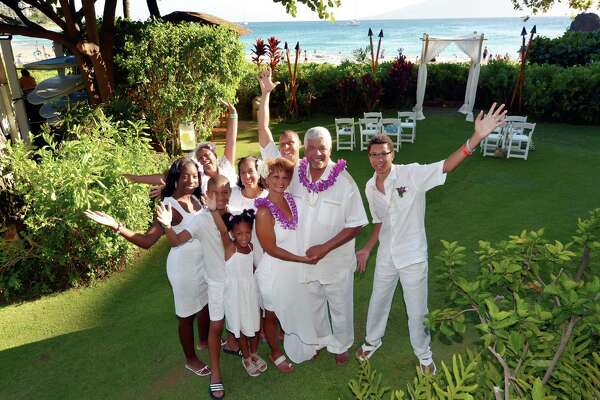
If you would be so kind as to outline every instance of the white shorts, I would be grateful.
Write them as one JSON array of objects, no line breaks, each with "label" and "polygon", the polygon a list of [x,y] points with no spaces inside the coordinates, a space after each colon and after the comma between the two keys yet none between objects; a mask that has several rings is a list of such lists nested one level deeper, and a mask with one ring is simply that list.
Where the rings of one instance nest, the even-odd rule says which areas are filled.
[{"label": "white shorts", "polygon": [[224,295],[225,289],[225,282],[208,281],[208,298],[209,316],[211,321],[222,321],[225,317]]}]

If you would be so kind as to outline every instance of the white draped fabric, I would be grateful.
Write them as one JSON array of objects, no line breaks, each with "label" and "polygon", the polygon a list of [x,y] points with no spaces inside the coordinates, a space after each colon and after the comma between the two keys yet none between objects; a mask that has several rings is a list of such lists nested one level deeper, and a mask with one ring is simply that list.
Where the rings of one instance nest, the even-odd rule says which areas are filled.
[{"label": "white draped fabric", "polygon": [[449,38],[434,38],[425,33],[423,40],[423,45],[418,73],[418,77],[416,99],[416,104],[413,110],[416,114],[416,118],[420,120],[425,119],[423,112],[423,104],[425,93],[427,78],[427,64],[441,53],[450,44],[455,43],[471,60],[468,78],[466,87],[464,103],[458,111],[466,115],[467,121],[473,121],[473,116],[472,112],[475,100],[480,70],[481,54],[484,35],[473,35],[465,37]]}]

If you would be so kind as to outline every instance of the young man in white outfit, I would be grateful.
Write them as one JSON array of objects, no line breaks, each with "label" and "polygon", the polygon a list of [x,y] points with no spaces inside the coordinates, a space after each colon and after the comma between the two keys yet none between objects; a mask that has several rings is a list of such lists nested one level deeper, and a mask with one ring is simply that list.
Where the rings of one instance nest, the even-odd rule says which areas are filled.
[{"label": "young man in white outfit", "polygon": [[423,370],[436,373],[430,346],[430,336],[424,324],[427,309],[428,279],[427,244],[425,230],[425,195],[428,190],[444,184],[447,173],[457,168],[472,152],[486,136],[503,123],[506,112],[503,105],[497,108],[495,103],[486,115],[481,112],[475,121],[475,131],[465,144],[446,159],[432,164],[421,165],[416,163],[404,165],[393,164],[395,154],[392,140],[384,134],[373,137],[368,146],[368,158],[375,172],[373,177],[367,182],[365,190],[374,226],[370,239],[357,254],[359,272],[364,272],[371,250],[379,240],[372,294],[368,310],[365,343],[357,350],[356,355],[359,360],[369,359],[381,345],[397,283],[401,283],[408,319],[410,342]]}]

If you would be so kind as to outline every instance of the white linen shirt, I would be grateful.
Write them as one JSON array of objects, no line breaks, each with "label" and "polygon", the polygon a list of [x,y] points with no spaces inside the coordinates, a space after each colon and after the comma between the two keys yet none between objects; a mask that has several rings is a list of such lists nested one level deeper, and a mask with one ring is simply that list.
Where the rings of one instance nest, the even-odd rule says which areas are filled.
[{"label": "white linen shirt", "polygon": [[[350,174],[345,170],[339,174],[335,184],[326,190],[319,193],[310,193],[300,182],[290,191],[293,195],[301,198],[304,203],[304,211],[302,219],[299,223],[299,249],[302,254],[312,246],[321,244],[329,240],[346,228],[360,227],[369,223],[357,185]],[[329,284],[334,283],[345,277],[348,271],[354,271],[356,267],[355,240],[353,239],[329,253],[315,265],[306,265],[301,282],[308,282],[318,281],[322,284]],[[330,161],[321,178],[326,180],[335,164]],[[299,167],[296,167],[294,175],[297,176]],[[310,181],[310,174],[307,170],[307,176]]]},{"label": "white linen shirt", "polygon": [[372,218],[373,223],[382,223],[379,235],[379,247],[377,257],[377,262],[390,258],[396,268],[401,268],[427,260],[427,242],[425,228],[426,191],[445,183],[446,175],[443,171],[444,160],[435,163],[422,165],[417,163],[402,165],[393,165],[389,175],[384,182],[385,195],[376,188],[376,174],[367,182],[365,190]]},{"label": "white linen shirt", "polygon": [[226,277],[224,251],[221,236],[210,211],[205,208],[194,216],[187,228],[192,237],[199,240],[202,245],[202,254],[206,270],[207,281],[210,283],[225,283]]}]

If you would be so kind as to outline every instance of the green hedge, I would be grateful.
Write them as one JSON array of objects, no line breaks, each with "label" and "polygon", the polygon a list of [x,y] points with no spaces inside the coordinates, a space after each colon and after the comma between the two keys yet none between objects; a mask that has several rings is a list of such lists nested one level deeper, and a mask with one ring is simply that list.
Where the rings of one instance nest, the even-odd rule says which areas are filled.
[{"label": "green hedge", "polygon": [[[533,64],[527,66],[523,100],[524,111],[532,120],[587,124],[600,124],[600,63],[593,63],[587,66],[563,67],[559,65],[541,65]],[[325,113],[337,116],[358,116],[370,108],[367,100],[375,96],[367,94],[374,88],[365,84],[364,78],[371,73],[368,65],[345,62],[338,66],[327,64],[303,64],[299,67],[298,84],[298,97],[301,115],[309,115],[314,112]],[[375,77],[381,88],[375,109],[408,110],[415,104],[417,66],[391,61],[380,65]],[[434,64],[428,65],[428,72],[425,105],[460,105],[464,99],[466,83],[469,68],[467,64]],[[481,67],[475,108],[487,108],[494,101],[510,104],[512,94],[519,67],[515,64],[504,62],[492,62]],[[260,93],[256,79],[256,66],[248,65],[246,69],[238,95],[240,107],[249,110],[251,100]],[[274,115],[285,116],[285,91],[278,87],[271,96],[271,104]],[[287,70],[283,66],[279,66],[274,78],[285,84],[288,80]],[[404,79],[398,79],[398,65],[405,71]]]},{"label": "green hedge", "polygon": [[600,61],[600,31],[590,32],[573,32],[567,31],[563,36],[552,39],[544,37],[537,37],[532,41],[532,45],[528,57],[529,62],[537,64],[555,64],[563,66],[587,65],[594,61]]},{"label": "green hedge", "polygon": [[0,170],[13,178],[12,193],[22,199],[25,205],[24,230],[20,232],[22,240],[14,241],[0,240],[0,299],[6,301],[35,296],[80,285],[102,277],[114,270],[123,267],[125,262],[132,254],[132,247],[105,228],[88,221],[81,212],[89,208],[108,212],[133,230],[145,230],[152,219],[152,212],[145,187],[128,184],[121,174],[125,172],[152,173],[166,165],[166,157],[160,157],[149,147],[149,140],[143,132],[146,127],[143,123],[114,121],[100,109],[87,109],[87,113],[79,111],[79,124],[70,119],[69,137],[73,140],[66,140],[59,144],[47,134],[45,140],[49,145],[36,151],[31,151],[21,144],[9,146],[0,161]]}]

